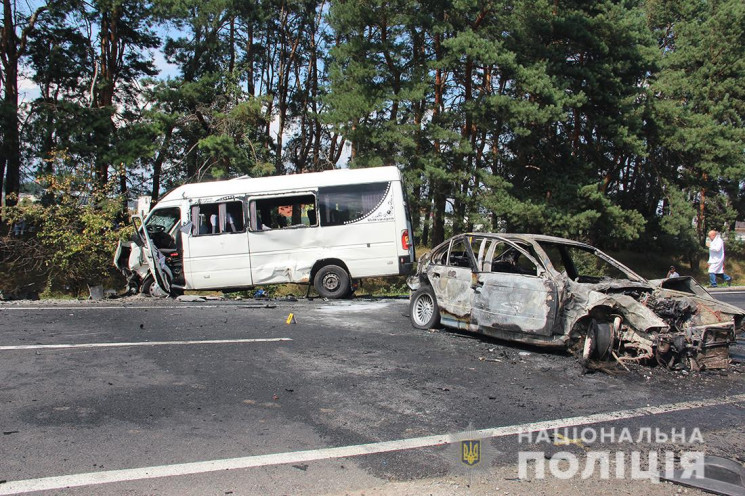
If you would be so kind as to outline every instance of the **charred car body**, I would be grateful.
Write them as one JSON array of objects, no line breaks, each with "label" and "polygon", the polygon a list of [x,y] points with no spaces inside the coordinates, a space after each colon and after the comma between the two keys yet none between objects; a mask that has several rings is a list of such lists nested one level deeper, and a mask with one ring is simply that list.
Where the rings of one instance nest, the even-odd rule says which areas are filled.
[{"label": "charred car body", "polygon": [[561,238],[539,235],[474,233],[458,235],[439,245],[419,260],[417,273],[409,278],[411,321],[415,328],[426,329],[440,325],[480,333],[501,339],[539,346],[571,350],[586,364],[590,360],[615,360],[624,365],[629,362],[658,363],[667,367],[689,367],[695,370],[726,368],[729,363],[729,347],[743,326],[745,315],[743,310],[715,299],[689,276],[650,282],[608,255],[587,244]]}]

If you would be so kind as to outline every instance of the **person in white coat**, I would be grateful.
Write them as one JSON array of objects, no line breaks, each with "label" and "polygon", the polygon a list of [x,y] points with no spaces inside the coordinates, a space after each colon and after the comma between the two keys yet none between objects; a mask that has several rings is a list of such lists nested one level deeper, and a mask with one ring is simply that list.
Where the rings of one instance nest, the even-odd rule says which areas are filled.
[{"label": "person in white coat", "polygon": [[708,270],[711,287],[717,287],[717,277],[719,274],[727,285],[731,285],[732,278],[724,272],[724,259],[725,257],[724,244],[719,232],[712,230],[708,233],[707,244],[709,248]]}]

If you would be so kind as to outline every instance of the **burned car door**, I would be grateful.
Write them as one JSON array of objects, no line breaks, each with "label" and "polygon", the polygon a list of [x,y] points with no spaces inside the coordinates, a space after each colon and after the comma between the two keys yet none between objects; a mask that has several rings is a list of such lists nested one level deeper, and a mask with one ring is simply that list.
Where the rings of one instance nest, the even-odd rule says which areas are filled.
[{"label": "burned car door", "polygon": [[449,327],[468,329],[469,325],[473,295],[472,284],[472,276],[476,263],[467,238],[463,237],[455,237],[450,244],[432,255],[432,264],[427,270],[427,275],[437,299],[442,324]]},{"label": "burned car door", "polygon": [[483,258],[479,256],[479,266],[474,274],[472,320],[472,330],[505,339],[530,341],[533,337],[543,340],[551,336],[557,314],[558,296],[556,283],[550,279],[546,271],[527,250],[517,244],[501,238],[492,238],[487,240],[488,246],[479,250],[485,252]]}]

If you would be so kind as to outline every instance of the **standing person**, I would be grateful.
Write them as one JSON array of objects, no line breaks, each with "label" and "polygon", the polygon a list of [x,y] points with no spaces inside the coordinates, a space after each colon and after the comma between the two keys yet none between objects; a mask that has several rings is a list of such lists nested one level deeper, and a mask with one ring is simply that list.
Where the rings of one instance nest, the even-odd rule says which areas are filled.
[{"label": "standing person", "polygon": [[711,230],[708,234],[707,244],[709,248],[708,270],[711,287],[717,287],[717,276],[721,275],[724,281],[728,286],[731,285],[731,277],[724,272],[724,262],[725,254],[723,241],[719,233],[715,230]]}]

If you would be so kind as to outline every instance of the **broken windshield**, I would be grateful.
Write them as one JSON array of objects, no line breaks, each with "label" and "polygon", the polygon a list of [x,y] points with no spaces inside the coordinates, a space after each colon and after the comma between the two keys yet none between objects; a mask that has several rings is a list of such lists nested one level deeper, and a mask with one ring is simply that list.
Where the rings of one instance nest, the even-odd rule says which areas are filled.
[{"label": "broken windshield", "polygon": [[154,210],[147,219],[146,225],[149,232],[170,232],[174,226],[180,219],[180,212],[179,208],[164,208],[162,209]]}]

